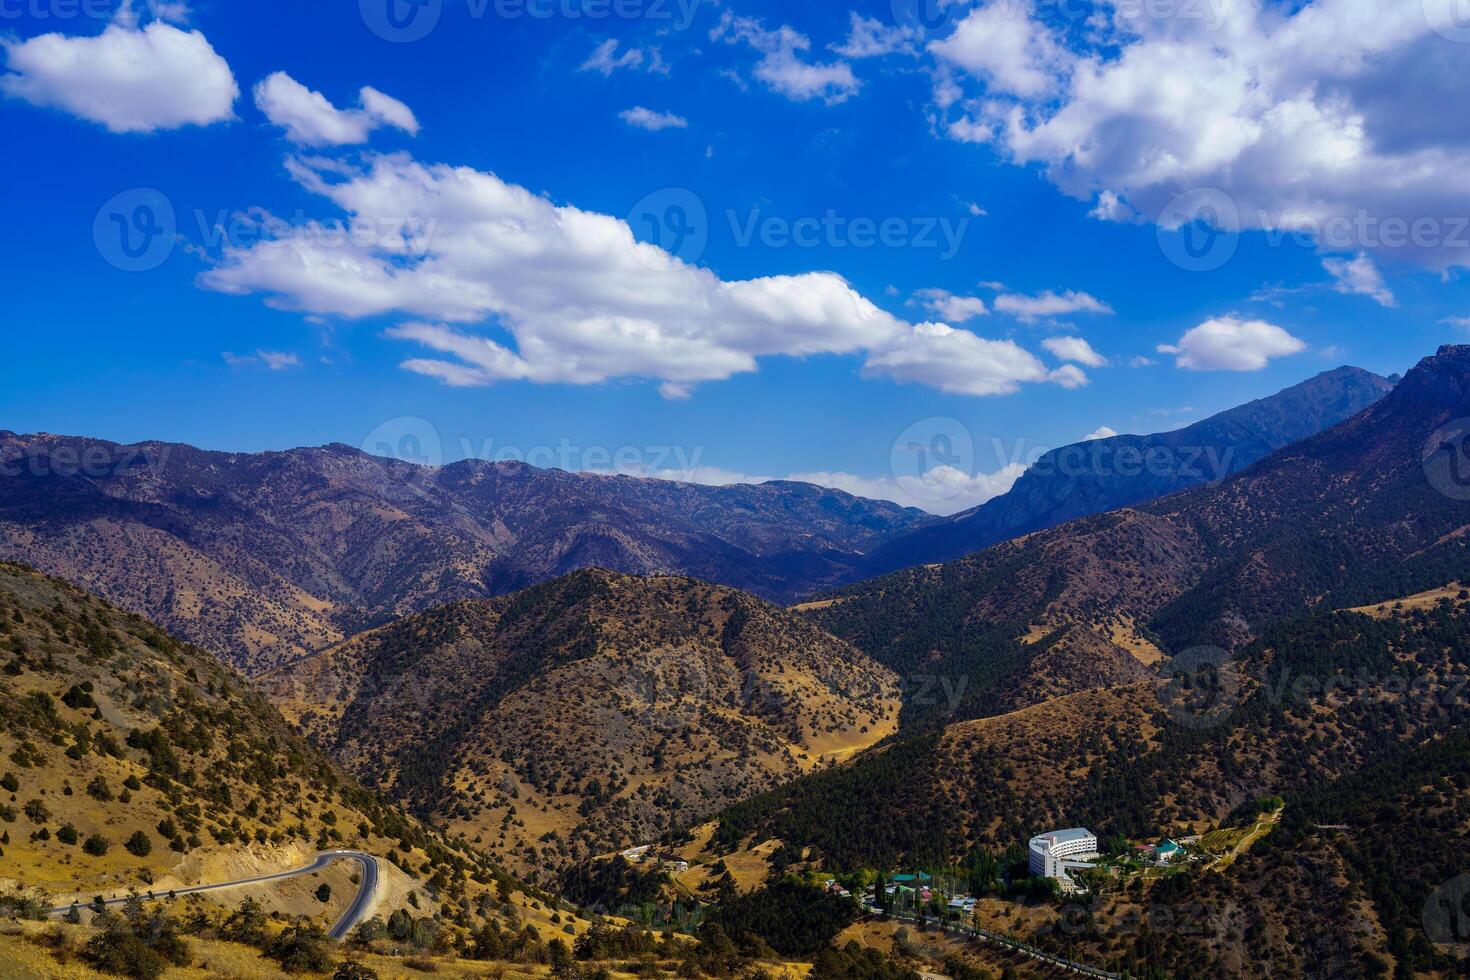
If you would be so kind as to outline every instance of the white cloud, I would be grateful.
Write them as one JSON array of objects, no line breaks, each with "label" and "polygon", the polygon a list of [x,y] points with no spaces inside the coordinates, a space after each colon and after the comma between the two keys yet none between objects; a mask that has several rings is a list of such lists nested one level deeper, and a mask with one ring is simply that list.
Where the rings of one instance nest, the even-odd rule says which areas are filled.
[{"label": "white cloud", "polygon": [[762,55],[754,71],[755,77],[774,91],[794,101],[809,101],[819,99],[830,105],[845,101],[859,91],[860,85],[847,62],[814,63],[803,60],[802,55],[810,51],[811,41],[806,36],[785,25],[775,30],[767,30],[759,19],[735,16],[727,10],[709,36],[711,40],[747,44]]},{"label": "white cloud", "polygon": [[1089,367],[1098,368],[1107,365],[1107,359],[1097,352],[1084,338],[1073,336],[1050,337],[1042,341],[1042,346],[1060,360],[1074,362]]},{"label": "white cloud", "polygon": [[661,113],[641,106],[637,106],[619,113],[619,117],[628,125],[650,131],[659,131],[671,128],[683,129],[688,127],[688,121],[683,117],[670,113]]},{"label": "white cloud", "polygon": [[420,126],[412,111],[405,104],[370,87],[360,89],[360,108],[344,110],[336,107],[321,93],[309,89],[284,72],[277,71],[258,83],[254,90],[255,105],[272,123],[285,130],[287,139],[299,144],[310,146],[338,146],[366,143],[374,129],[389,125],[415,136]]},{"label": "white cloud", "polygon": [[1066,364],[1053,371],[1048,375],[1048,380],[1059,385],[1064,388],[1071,389],[1081,388],[1089,383],[1089,378],[1080,368],[1072,364]]},{"label": "white cloud", "polygon": [[1443,324],[1455,327],[1459,329],[1470,331],[1470,316],[1452,316],[1439,321]]},{"label": "white cloud", "polygon": [[1061,65],[1067,57],[1064,49],[1041,23],[1033,17],[1025,0],[1002,0],[972,10],[948,38],[930,44],[928,49],[943,61],[986,79],[993,91],[1026,97],[1044,96],[1057,86]]},{"label": "white cloud", "polygon": [[1102,426],[1097,429],[1083,438],[1083,442],[1094,441],[1116,437],[1118,432],[1110,427],[1106,426]]},{"label": "white cloud", "polygon": [[932,288],[916,291],[915,298],[928,310],[941,320],[951,324],[961,323],[980,316],[989,315],[985,302],[979,298],[958,296],[942,289]]},{"label": "white cloud", "polygon": [[333,234],[324,221],[312,221],[262,242],[228,246],[199,280],[203,287],[234,294],[262,294],[273,307],[319,316],[398,316],[404,320],[386,334],[424,349],[401,366],[453,386],[479,386],[514,380],[542,383],[596,384],[615,378],[650,378],[662,383],[665,397],[687,397],[694,385],[756,370],[760,357],[866,353],[865,373],[972,395],[1005,394],[1028,382],[1076,385],[1080,371],[1049,372],[1036,356],[1010,341],[991,341],[941,324],[909,324],[876,307],[833,272],[728,281],[637,239],[624,220],[554,203],[488,173],[443,165],[426,165],[399,154],[370,154],[360,166],[317,159],[290,159],[287,169],[304,189],[327,199],[344,214],[327,220],[379,229],[378,237]]},{"label": "white cloud", "polygon": [[1109,305],[1084,292],[1066,291],[1060,294],[1048,290],[1036,296],[1009,294],[997,297],[993,304],[997,311],[1012,314],[1024,322],[1033,322],[1039,319],[1081,313],[1111,315],[1115,312]]},{"label": "white cloud", "polygon": [[1263,369],[1271,359],[1298,353],[1306,349],[1306,345],[1280,327],[1260,320],[1245,321],[1232,317],[1219,317],[1207,321],[1187,331],[1176,345],[1159,345],[1159,352],[1176,356],[1177,367],[1200,371],[1220,370],[1253,371]]},{"label": "white cloud", "polygon": [[876,18],[868,18],[853,10],[850,14],[850,28],[848,37],[842,44],[832,46],[832,51],[845,58],[858,59],[883,56],[899,53],[914,53],[913,42],[909,32],[898,26],[891,26]]},{"label": "white cloud", "polygon": [[1063,24],[1033,16],[1024,3],[995,0],[971,12],[946,38],[929,46],[935,57],[937,128],[958,140],[990,142],[1017,164],[1041,166],[1055,184],[1078,199],[1096,202],[1095,214],[1115,221],[1132,213],[1176,227],[1165,207],[1184,192],[1215,187],[1234,204],[1241,228],[1307,232],[1333,252],[1389,250],[1437,268],[1470,266],[1470,253],[1444,227],[1423,236],[1391,234],[1389,223],[1462,214],[1470,195],[1469,130],[1462,111],[1463,80],[1470,71],[1470,45],[1452,43],[1435,31],[1436,22],[1451,23],[1453,0],[1323,0],[1293,4],[1243,0],[1223,4],[1167,4],[1145,16],[1121,1],[1103,5],[1084,31],[1061,32]]},{"label": "white cloud", "polygon": [[921,323],[885,348],[872,353],[864,369],[865,374],[887,376],[902,382],[923,384],[949,393],[980,396],[1007,394],[1017,391],[1021,383],[1051,381],[1069,388],[1087,383],[1081,372],[1064,368],[1050,373],[1036,356],[1013,342],[984,339],[966,330],[958,330],[941,323]]},{"label": "white cloud", "polygon": [[56,108],[106,127],[111,132],[150,132],[231,120],[239,88],[229,66],[199,31],[185,31],[159,20],[138,29],[127,6],[126,13],[97,36],[71,37],[54,32],[24,40],[0,40],[6,53],[8,73],[0,76],[0,91],[38,106]]},{"label": "white cloud", "polygon": [[1381,273],[1370,257],[1362,253],[1352,259],[1325,258],[1322,266],[1335,280],[1334,289],[1341,293],[1367,296],[1382,306],[1391,308],[1397,306],[1396,298],[1385,282]]},{"label": "white cloud", "polygon": [[252,355],[237,355],[228,351],[222,353],[222,358],[229,366],[238,367],[263,366],[272,371],[279,371],[300,366],[299,356],[294,353],[263,350],[258,350]]},{"label": "white cloud", "polygon": [[1103,190],[1099,192],[1096,204],[1093,209],[1089,212],[1089,216],[1099,220],[1115,223],[1127,223],[1137,220],[1138,216],[1131,207],[1126,204],[1118,194],[1110,190]]},{"label": "white cloud", "polygon": [[599,44],[593,53],[580,67],[579,71],[596,71],[606,76],[610,76],[619,69],[641,67],[646,57],[639,48],[631,48],[621,54],[617,54],[620,43],[618,39],[609,39]]},{"label": "white cloud", "polygon": [[1128,360],[1128,366],[1132,368],[1141,368],[1151,366],[1157,363],[1152,359],[1142,355],[1136,355]]}]

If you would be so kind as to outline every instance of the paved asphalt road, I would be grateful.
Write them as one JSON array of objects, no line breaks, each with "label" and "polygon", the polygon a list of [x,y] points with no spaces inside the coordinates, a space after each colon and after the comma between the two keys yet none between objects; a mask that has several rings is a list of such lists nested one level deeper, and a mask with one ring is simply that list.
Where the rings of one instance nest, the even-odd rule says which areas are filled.
[{"label": "paved asphalt road", "polygon": [[[178,888],[155,895],[155,899],[165,898],[170,894],[180,896],[227,889],[288,879],[320,871],[336,860],[354,860],[362,867],[362,874],[358,892],[350,906],[328,932],[329,936],[336,940],[344,939],[365,916],[366,911],[377,891],[378,869],[376,859],[364,853],[352,851],[321,852],[312,864],[292,871],[216,884]],[[106,906],[118,906],[130,901],[129,896],[104,901]],[[52,914],[64,914],[71,910],[71,905],[52,909]],[[140,896],[147,901],[147,894]]]}]

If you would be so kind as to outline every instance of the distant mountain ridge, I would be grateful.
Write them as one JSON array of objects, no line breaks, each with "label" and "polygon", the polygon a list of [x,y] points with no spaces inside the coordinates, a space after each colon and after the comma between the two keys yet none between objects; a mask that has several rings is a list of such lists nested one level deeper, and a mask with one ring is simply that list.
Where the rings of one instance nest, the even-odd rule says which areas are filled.
[{"label": "distant mountain ridge", "polygon": [[[1356,605],[1433,588],[1470,574],[1470,495],[1429,477],[1422,455],[1438,447],[1441,455],[1463,444],[1440,429],[1470,415],[1470,346],[1450,346],[1421,361],[1389,394],[1346,422],[1287,447],[1220,483],[1203,485],[1145,504],[1080,519],[1002,543],[955,562],[894,572],[804,607],[814,622],[901,673],[920,671],[967,684],[961,718],[1000,713],[1070,692],[1129,683],[1152,673],[1152,663],[1201,643],[1232,651],[1254,639],[1265,625],[1326,605]],[[932,724],[943,720],[942,706],[908,705],[905,723]]]},{"label": "distant mountain ridge", "polygon": [[1073,519],[1127,507],[1232,475],[1281,448],[1338,424],[1376,402],[1392,389],[1394,381],[1347,365],[1322,374],[1273,395],[1227,411],[1178,430],[1150,435],[1120,435],[1051,450],[1030,467],[1008,492],[976,508],[897,537],[880,545],[863,560],[858,574],[867,577],[910,566],[954,560],[1007,539],[1052,527]]},{"label": "distant mountain ridge", "polygon": [[635,573],[680,573],[733,586],[776,601],[790,601],[842,580],[861,554],[884,538],[936,520],[923,512],[806,484],[713,487],[631,477],[599,476],[472,460],[433,469],[375,456],[341,445],[256,454],[221,453],[156,442],[128,446],[92,439],[0,432],[0,557],[13,557],[83,585],[247,669],[260,669],[319,650],[377,623],[457,599],[499,595],[591,565]]}]

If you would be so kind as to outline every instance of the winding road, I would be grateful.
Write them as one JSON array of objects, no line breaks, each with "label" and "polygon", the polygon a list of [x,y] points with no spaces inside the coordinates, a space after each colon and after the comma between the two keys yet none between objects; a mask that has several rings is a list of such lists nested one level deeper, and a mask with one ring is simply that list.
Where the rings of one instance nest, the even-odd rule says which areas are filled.
[{"label": "winding road", "polygon": [[[228,889],[289,879],[321,871],[337,860],[354,860],[362,867],[362,875],[357,894],[348,908],[327,933],[334,940],[342,940],[362,921],[377,892],[378,882],[377,859],[370,855],[354,851],[330,851],[320,853],[311,865],[294,870],[222,883],[171,889],[161,894],[153,893],[153,900]],[[117,906],[125,904],[136,896],[147,902],[149,895],[133,895],[103,901],[105,906]],[[67,914],[74,906],[70,905],[51,909],[51,915]],[[77,908],[93,907],[79,904]]]}]

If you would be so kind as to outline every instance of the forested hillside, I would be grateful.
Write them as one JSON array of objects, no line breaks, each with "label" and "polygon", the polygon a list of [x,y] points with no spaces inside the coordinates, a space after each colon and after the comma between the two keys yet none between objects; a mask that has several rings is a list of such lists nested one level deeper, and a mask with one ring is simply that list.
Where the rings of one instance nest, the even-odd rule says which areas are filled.
[{"label": "forested hillside", "polygon": [[1342,425],[1293,445],[1218,485],[1199,487],[1149,504],[1080,520],[989,549],[959,562],[895,573],[802,607],[814,622],[899,672],[944,677],[961,698],[907,704],[904,723],[911,728],[991,714],[1073,691],[1129,682],[1164,657],[1202,643],[1237,650],[1274,622],[1292,619],[1308,609],[1350,606],[1434,588],[1470,576],[1470,549],[1462,532],[1470,523],[1470,508],[1452,467],[1462,442],[1450,423],[1470,414],[1470,348],[1458,345],[1423,360],[1387,397]]},{"label": "forested hillside", "polygon": [[325,748],[362,779],[452,827],[528,876],[548,876],[592,855],[653,840],[673,828],[699,822],[732,803],[861,751],[897,729],[897,678],[850,647],[785,611],[737,591],[674,577],[640,578],[591,569],[501,599],[460,602],[390,624],[262,679],[262,687]]}]

